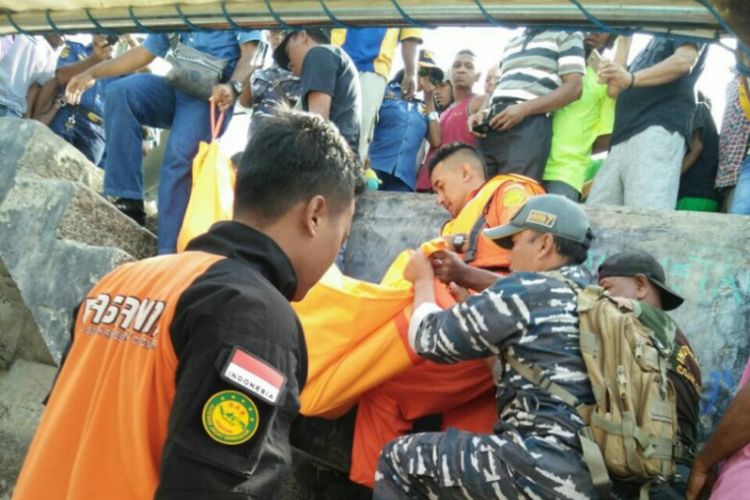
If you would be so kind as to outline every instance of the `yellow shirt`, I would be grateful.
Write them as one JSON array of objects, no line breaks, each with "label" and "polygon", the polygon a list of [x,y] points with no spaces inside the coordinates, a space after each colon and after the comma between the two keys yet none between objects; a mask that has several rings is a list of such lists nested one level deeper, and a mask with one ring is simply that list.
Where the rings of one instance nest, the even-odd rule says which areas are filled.
[{"label": "yellow shirt", "polygon": [[387,81],[390,77],[393,57],[397,46],[401,40],[416,39],[421,43],[422,30],[414,28],[405,29],[393,28],[351,28],[349,29],[334,29],[331,33],[331,43],[343,48],[352,59],[359,72],[373,72],[383,76]]}]

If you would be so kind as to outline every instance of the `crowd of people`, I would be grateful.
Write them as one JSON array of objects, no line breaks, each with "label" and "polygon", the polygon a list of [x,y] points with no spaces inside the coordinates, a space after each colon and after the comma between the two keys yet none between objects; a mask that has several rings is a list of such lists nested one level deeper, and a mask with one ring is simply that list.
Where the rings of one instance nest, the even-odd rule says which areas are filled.
[{"label": "crowd of people", "polygon": [[[148,71],[150,61],[165,56],[175,42],[224,60],[212,101],[226,113],[223,130],[230,124],[235,102],[253,111],[249,135],[281,105],[313,111],[333,121],[364,162],[379,190],[433,192],[427,165],[436,148],[455,142],[476,145],[484,156],[490,178],[497,174],[521,174],[543,184],[545,191],[588,203],[747,214],[749,204],[746,186],[750,127],[747,78],[738,70],[729,85],[721,132],[712,119],[710,100],[695,89],[708,57],[706,44],[678,37],[655,37],[635,58],[629,57],[631,39],[603,33],[582,33],[527,29],[506,44],[498,65],[478,69],[476,55],[469,49],[457,51],[450,69],[442,70],[429,50],[421,49],[422,29],[368,29],[186,33],[176,37],[150,34],[141,46],[133,36],[94,36],[89,45],[57,36],[10,35],[2,38],[0,68],[0,110],[6,115],[39,119],[105,170],[105,193],[117,207],[142,225],[144,219],[141,157],[133,151],[152,149],[158,128],[171,130],[161,169],[158,202],[159,253],[173,252],[190,190],[190,163],[200,141],[209,139],[210,129],[204,98],[189,94]],[[394,74],[393,59],[399,46],[404,67]],[[273,48],[273,64],[265,65],[267,45]],[[482,92],[476,92],[483,69],[485,74]]]},{"label": "crowd of people", "polygon": [[[352,478],[374,488],[374,498],[632,498],[639,495],[700,498],[711,489],[710,472],[728,458],[713,495],[729,499],[748,463],[747,435],[731,440],[729,429],[743,428],[749,392],[743,388],[703,451],[698,450],[701,372],[687,337],[665,312],[683,304],[655,257],[640,250],[612,254],[599,267],[596,280],[584,266],[594,235],[579,202],[689,210],[750,214],[750,109],[747,78],[739,72],[730,84],[721,135],[711,118],[710,103],[694,89],[706,60],[706,45],[674,36],[655,38],[627,65],[630,41],[607,34],[526,29],[506,45],[500,63],[486,72],[482,93],[474,92],[482,77],[472,50],[458,50],[449,69],[439,68],[417,29],[352,28],[332,30],[240,31],[152,34],[115,57],[116,39],[97,35],[87,47],[52,36],[17,35],[0,39],[0,110],[4,115],[40,119],[104,169],[104,192],[122,212],[143,223],[143,127],[171,129],[162,166],[158,202],[158,251],[166,256],[121,266],[96,284],[77,313],[73,339],[16,487],[15,498],[94,498],[106,491],[117,498],[272,498],[290,467],[289,429],[298,412],[308,369],[306,338],[289,302],[302,300],[333,262],[349,234],[356,196],[365,189],[365,169],[376,175],[379,190],[432,191],[450,216],[436,252],[414,251],[403,273],[415,291],[405,341],[414,355],[426,359],[373,397],[362,395],[355,431]],[[179,254],[173,253],[191,187],[190,164],[200,142],[210,139],[209,107],[217,106],[229,124],[236,102],[253,109],[248,143],[238,164],[233,220],[218,223]],[[662,401],[634,394],[623,366],[617,366],[618,395],[593,378],[589,358],[603,350],[583,327],[582,298],[594,291],[648,331],[628,359],[663,376],[644,379]],[[404,416],[401,404],[429,385],[441,402],[461,411],[456,425],[445,431],[415,432],[414,421],[447,408]],[[201,89],[147,71],[155,57],[174,57],[187,49],[215,70]],[[611,477],[591,456],[591,427],[623,440],[623,467],[639,476]],[[467,365],[483,382],[475,394],[448,382],[464,377]],[[597,419],[581,409],[606,402],[625,411]],[[648,399],[642,426],[629,414],[630,397]],[[445,284],[456,303],[446,308],[438,305],[436,281]],[[365,417],[381,431],[377,439],[361,439]],[[392,60],[400,44],[405,67],[392,76]],[[384,412],[400,419],[393,428],[377,421]],[[267,42],[272,49],[273,65],[261,65]],[[599,165],[591,156],[609,152]],[[655,460],[662,469],[644,470]]]}]

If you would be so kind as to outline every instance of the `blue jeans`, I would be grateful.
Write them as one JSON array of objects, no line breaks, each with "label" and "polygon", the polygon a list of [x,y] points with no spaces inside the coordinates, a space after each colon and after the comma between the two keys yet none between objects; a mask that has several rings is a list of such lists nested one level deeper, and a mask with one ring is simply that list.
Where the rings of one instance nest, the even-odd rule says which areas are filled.
[{"label": "blue jeans", "polygon": [[[191,165],[200,141],[210,141],[209,103],[187,95],[173,88],[161,77],[150,74],[136,74],[118,80],[109,84],[105,104],[107,151],[105,164],[104,195],[133,199],[143,199],[142,146],[141,126],[171,129],[161,169],[157,204],[158,214],[158,254],[175,253],[177,239],[189,199],[192,182],[191,177]],[[232,115],[231,107],[226,113],[222,131],[226,129]]]},{"label": "blue jeans", "polygon": [[744,215],[750,215],[750,155],[744,161],[740,168],[740,172],[738,181],[735,187],[732,201],[729,207],[729,213]]},{"label": "blue jeans", "polygon": [[[51,130],[71,144],[85,155],[94,165],[99,165],[103,157],[105,150],[105,143],[104,130],[103,126],[91,122],[85,115],[86,112],[74,106],[63,106],[56,114],[49,126]],[[72,126],[68,126],[68,122],[71,116],[74,116],[74,122]]]}]

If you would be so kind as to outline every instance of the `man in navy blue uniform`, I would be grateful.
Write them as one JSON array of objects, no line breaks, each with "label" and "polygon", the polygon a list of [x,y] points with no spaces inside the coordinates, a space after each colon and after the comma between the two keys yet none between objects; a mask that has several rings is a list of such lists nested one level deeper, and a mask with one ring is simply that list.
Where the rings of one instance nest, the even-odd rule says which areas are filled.
[{"label": "man in navy blue uniform", "polygon": [[509,257],[512,274],[500,279],[484,291],[443,312],[435,303],[432,263],[417,251],[403,274],[415,285],[414,310],[408,333],[409,343],[419,355],[435,362],[446,363],[497,356],[503,371],[496,377],[498,421],[492,434],[478,434],[452,429],[444,433],[421,433],[401,437],[384,446],[376,475],[374,499],[439,498],[552,498],[581,499],[598,497],[583,459],[578,434],[584,423],[573,406],[551,394],[548,390],[525,379],[511,366],[515,361],[541,369],[545,382],[563,387],[583,403],[593,403],[594,397],[579,346],[579,325],[576,293],[564,280],[572,280],[582,287],[589,283],[590,275],[583,266],[592,237],[587,217],[577,204],[559,195],[544,195],[530,198],[508,224],[485,230],[485,234],[501,246],[510,249]]},{"label": "man in navy blue uniform", "polygon": [[[105,104],[107,147],[107,157],[105,162],[104,195],[115,198],[115,206],[138,222],[143,224],[145,217],[143,206],[143,175],[141,167],[142,126],[171,129],[161,169],[158,198],[158,252],[162,254],[174,252],[191,190],[191,164],[201,142],[211,139],[210,104],[205,100],[188,94],[170,85],[164,77],[146,73],[137,73],[110,83]],[[224,129],[231,118],[234,103],[243,90],[243,84],[251,70],[251,62],[258,43],[262,37],[259,31],[198,31],[179,34],[176,41],[190,48],[226,62],[219,83],[212,87],[211,102],[226,113]],[[95,84],[96,80],[135,72],[152,62],[157,57],[165,57],[170,48],[170,36],[165,33],[149,35],[141,46],[132,48],[120,56],[92,67],[72,78],[66,89],[66,101],[76,104],[80,102],[83,92]]]},{"label": "man in navy blue uniform", "polygon": [[[100,165],[104,157],[105,148],[104,115],[104,101],[107,85],[114,79],[107,78],[96,81],[92,87],[82,94],[80,103],[76,105],[65,105],[61,98],[52,104],[57,111],[49,124],[50,129],[81,151],[93,164]],[[111,45],[105,35],[95,35],[91,44],[86,45],[73,41],[67,41],[58,59],[57,67],[60,68],[88,60],[95,59],[94,47]],[[67,83],[58,76],[56,80],[56,86]],[[105,56],[108,60],[111,56],[111,49]]]}]

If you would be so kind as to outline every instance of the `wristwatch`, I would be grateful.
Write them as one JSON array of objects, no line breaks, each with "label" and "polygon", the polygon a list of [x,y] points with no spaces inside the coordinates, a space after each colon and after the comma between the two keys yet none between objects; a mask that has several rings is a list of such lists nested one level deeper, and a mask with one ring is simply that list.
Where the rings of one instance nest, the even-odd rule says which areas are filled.
[{"label": "wristwatch", "polygon": [[452,241],[454,249],[457,252],[461,252],[465,243],[466,243],[466,238],[465,234],[457,234],[453,236],[453,241]]},{"label": "wristwatch", "polygon": [[439,119],[439,114],[436,112],[438,111],[433,111],[426,115],[428,116],[427,117],[428,121],[438,121]]},{"label": "wristwatch", "polygon": [[237,80],[229,80],[228,83],[232,88],[235,94],[235,97],[238,97],[242,92],[244,87],[242,82]]}]

